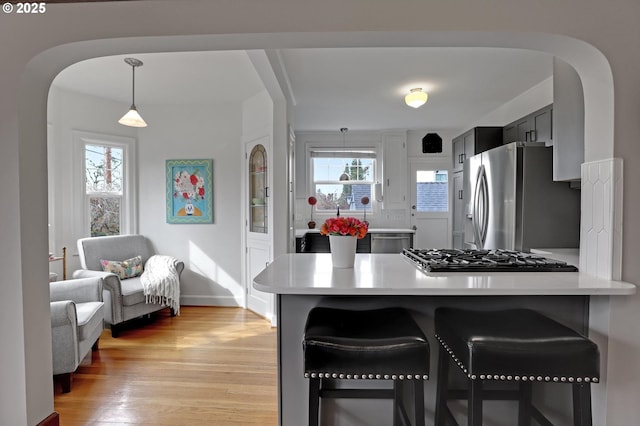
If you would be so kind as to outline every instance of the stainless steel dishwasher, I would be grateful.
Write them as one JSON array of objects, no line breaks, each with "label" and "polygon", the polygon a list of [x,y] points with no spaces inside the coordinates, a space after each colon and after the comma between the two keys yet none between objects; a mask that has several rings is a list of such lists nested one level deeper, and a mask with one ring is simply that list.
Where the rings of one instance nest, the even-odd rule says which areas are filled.
[{"label": "stainless steel dishwasher", "polygon": [[413,234],[408,232],[400,232],[396,233],[371,233],[371,253],[401,253],[403,249],[412,247]]}]

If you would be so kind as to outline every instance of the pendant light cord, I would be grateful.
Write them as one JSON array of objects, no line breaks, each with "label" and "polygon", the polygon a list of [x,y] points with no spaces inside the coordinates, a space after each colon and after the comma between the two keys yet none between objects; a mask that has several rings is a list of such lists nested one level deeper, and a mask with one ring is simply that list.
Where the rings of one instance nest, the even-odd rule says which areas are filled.
[{"label": "pendant light cord", "polygon": [[132,106],[135,110],[135,70],[136,66],[134,65],[132,65]]}]

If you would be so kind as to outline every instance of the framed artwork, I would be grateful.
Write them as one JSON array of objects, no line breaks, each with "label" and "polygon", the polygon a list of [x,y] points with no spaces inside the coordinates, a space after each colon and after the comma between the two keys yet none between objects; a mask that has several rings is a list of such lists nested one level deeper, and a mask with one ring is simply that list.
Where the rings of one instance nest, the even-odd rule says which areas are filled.
[{"label": "framed artwork", "polygon": [[176,224],[213,223],[213,160],[209,159],[195,160],[166,160],[166,223]]}]

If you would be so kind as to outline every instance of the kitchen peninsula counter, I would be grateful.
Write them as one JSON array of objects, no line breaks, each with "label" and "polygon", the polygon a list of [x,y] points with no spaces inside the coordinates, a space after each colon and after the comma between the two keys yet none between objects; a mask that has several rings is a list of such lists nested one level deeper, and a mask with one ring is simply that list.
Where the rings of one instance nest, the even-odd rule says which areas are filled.
[{"label": "kitchen peninsula counter", "polygon": [[399,254],[357,254],[354,268],[342,269],[332,267],[330,254],[324,253],[318,254],[307,253],[303,254],[288,254],[280,256],[254,279],[254,288],[264,292],[279,294],[350,295],[436,295],[440,296],[483,295],[614,295],[634,294],[636,287],[632,284],[619,281],[610,281],[577,272],[466,272],[424,273]]},{"label": "kitchen peninsula counter", "polygon": [[[279,256],[264,270],[254,278],[253,285],[257,290],[275,294],[277,303],[278,349],[278,383],[279,425],[284,426],[307,424],[308,406],[308,381],[303,376],[302,342],[306,317],[314,306],[328,306],[352,309],[369,309],[392,306],[399,306],[409,309],[428,337],[431,348],[431,379],[425,385],[425,409],[428,425],[434,411],[436,366],[438,348],[433,331],[433,311],[440,306],[452,306],[473,309],[494,309],[523,307],[537,310],[585,334],[590,334],[589,317],[592,298],[598,301],[594,306],[608,306],[609,297],[621,297],[635,293],[636,287],[630,283],[600,279],[577,272],[470,272],[425,273],[400,254],[357,254],[354,269],[338,269],[332,267],[330,254],[300,253]],[[368,424],[372,426],[391,424],[391,402],[376,400],[336,400],[321,405],[323,415],[335,420],[332,424],[343,426]],[[550,418],[556,424],[570,424],[570,418],[564,417],[570,413],[570,390],[560,386],[545,388],[545,393],[552,393],[553,397],[546,396],[542,406],[555,415]],[[488,421],[498,426],[515,424],[509,413],[513,413],[513,406],[494,401],[485,411]],[[607,344],[606,336],[599,335],[599,345]],[[594,405],[595,420],[599,406]],[[606,365],[602,365],[602,373],[606,375]]]}]

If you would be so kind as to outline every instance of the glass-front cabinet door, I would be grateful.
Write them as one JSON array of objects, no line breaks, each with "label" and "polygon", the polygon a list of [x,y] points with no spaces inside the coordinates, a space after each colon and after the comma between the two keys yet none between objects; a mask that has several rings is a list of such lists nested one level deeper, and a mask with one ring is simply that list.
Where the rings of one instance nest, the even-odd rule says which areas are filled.
[{"label": "glass-front cabinet door", "polygon": [[267,152],[262,144],[257,144],[252,148],[249,158],[249,186],[250,224],[249,231],[257,233],[268,233],[268,207],[267,164]]}]

